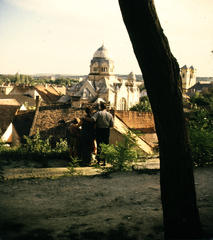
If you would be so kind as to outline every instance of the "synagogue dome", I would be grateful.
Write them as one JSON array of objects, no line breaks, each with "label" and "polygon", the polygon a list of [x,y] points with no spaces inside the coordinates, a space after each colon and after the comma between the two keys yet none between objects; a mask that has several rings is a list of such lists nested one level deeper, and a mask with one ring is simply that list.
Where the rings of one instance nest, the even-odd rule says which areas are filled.
[{"label": "synagogue dome", "polygon": [[108,59],[112,59],[112,55],[111,54],[108,50],[107,48],[102,45],[98,50],[94,53],[93,58],[101,58]]}]

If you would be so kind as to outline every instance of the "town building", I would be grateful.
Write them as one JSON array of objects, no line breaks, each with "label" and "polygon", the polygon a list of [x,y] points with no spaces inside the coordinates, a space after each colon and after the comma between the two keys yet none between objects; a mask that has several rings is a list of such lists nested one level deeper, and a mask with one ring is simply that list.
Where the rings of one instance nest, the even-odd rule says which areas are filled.
[{"label": "town building", "polygon": [[193,66],[189,67],[186,65],[185,65],[180,69],[180,73],[182,80],[182,85],[183,93],[189,92],[188,91],[189,89],[196,84],[196,75],[197,71]]},{"label": "town building", "polygon": [[74,99],[74,100],[79,99],[81,103],[96,103],[102,101],[108,103],[109,107],[118,110],[127,110],[131,107],[139,102],[139,96],[140,92],[137,84],[136,83],[136,75],[131,71],[126,80],[117,78],[114,73],[115,65],[111,54],[106,47],[102,45],[94,54],[92,59],[90,63],[90,72],[87,77],[74,86],[67,90],[67,95],[71,96],[71,100]]},{"label": "town building", "polygon": [[14,87],[9,94],[11,97],[17,95],[23,95],[33,97],[31,98],[36,99],[37,95],[43,101],[55,101],[59,100],[61,94],[55,87],[47,85],[47,84],[44,86],[31,86],[23,84],[18,84],[20,85],[15,85]]},{"label": "town building", "polygon": [[197,92],[200,93],[204,90],[210,88],[212,88],[213,86],[213,82],[209,81],[200,81],[198,82],[190,88],[188,90],[186,94],[187,95],[190,97],[195,96],[193,95]]},{"label": "town building", "polygon": [[0,95],[7,95],[11,92],[15,85],[14,83],[9,83],[5,82],[1,84],[0,87]]},{"label": "town building", "polygon": [[[10,109],[11,115],[8,115],[5,123],[3,134],[1,138],[6,143],[12,146],[19,145],[22,141],[24,135],[30,137],[34,136],[38,130],[42,139],[46,139],[51,136],[51,140],[50,141],[53,145],[61,139],[67,139],[67,130],[71,123],[76,117],[80,118],[86,115],[83,108],[71,108],[70,103],[48,102],[42,101],[37,97],[36,111],[20,111],[18,106],[10,106]],[[138,137],[135,135],[138,144],[142,151],[149,154],[153,152],[156,147],[158,147],[158,139],[155,130],[154,117],[152,112],[144,112],[122,111],[110,110],[114,118],[114,126],[110,132],[110,144],[115,144],[123,139],[122,135],[132,128],[143,132],[143,136]],[[98,104],[85,104],[85,106],[92,105],[94,112],[97,111]]]}]

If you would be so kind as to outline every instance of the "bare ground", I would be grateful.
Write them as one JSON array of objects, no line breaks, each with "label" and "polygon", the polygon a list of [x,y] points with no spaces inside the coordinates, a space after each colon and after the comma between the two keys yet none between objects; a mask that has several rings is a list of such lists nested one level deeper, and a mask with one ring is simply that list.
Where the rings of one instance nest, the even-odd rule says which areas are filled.
[{"label": "bare ground", "polygon": [[[116,239],[129,240],[144,240],[152,239],[159,240],[164,239],[162,214],[161,199],[160,201],[159,169],[147,169],[139,171],[115,173],[106,176],[98,175],[95,169],[89,168],[84,168],[84,176],[66,177],[51,179],[47,172],[42,174],[42,178],[34,171],[33,179],[25,177],[23,169],[32,173],[32,165],[27,165],[22,162],[10,162],[1,160],[1,162],[7,174],[11,168],[16,168],[16,172],[18,179],[12,179],[11,174],[8,179],[0,184],[0,238],[3,240],[32,240],[36,239],[55,240],[65,240],[69,239],[76,240],[112,240]],[[201,219],[206,238],[213,237],[213,165],[208,167],[195,169],[195,177],[197,196],[197,200]],[[66,161],[52,161],[52,167],[63,167],[68,165]],[[52,168],[51,176],[55,175]],[[22,166],[22,173],[19,167]]]}]

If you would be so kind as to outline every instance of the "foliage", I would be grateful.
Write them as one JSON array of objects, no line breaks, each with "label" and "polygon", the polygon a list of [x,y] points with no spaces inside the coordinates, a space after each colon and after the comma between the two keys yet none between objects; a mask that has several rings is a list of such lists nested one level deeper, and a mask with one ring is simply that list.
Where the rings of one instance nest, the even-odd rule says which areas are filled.
[{"label": "foliage", "polygon": [[121,141],[113,145],[107,145],[103,143],[101,145],[101,158],[105,158],[107,162],[112,166],[110,167],[105,167],[101,169],[105,172],[124,171],[131,170],[132,168],[132,163],[137,162],[139,149],[137,146],[137,140],[135,139],[135,135],[134,135],[129,131],[128,131],[124,134],[122,134],[124,139]]},{"label": "foliage", "polygon": [[38,158],[44,158],[48,156],[46,155],[50,155],[51,151],[50,139],[51,137],[50,135],[47,139],[43,140],[40,138],[40,134],[38,130],[37,130],[35,135],[34,135],[32,139],[30,137],[24,136],[24,140],[25,138],[27,143],[23,145],[22,143],[20,150],[24,150],[24,153],[29,153],[29,157]]},{"label": "foliage", "polygon": [[197,92],[195,92],[195,93],[191,98],[190,96],[190,101],[193,105],[198,104],[196,105],[208,106],[210,104],[207,100],[206,102],[205,98],[202,96],[203,95]]},{"label": "foliage", "polygon": [[190,113],[189,117],[188,126],[190,140],[191,150],[192,159],[195,166],[204,166],[208,164],[213,163],[213,111],[209,111],[202,109],[195,109]]},{"label": "foliage", "polygon": [[148,96],[145,96],[140,98],[140,102],[132,107],[131,106],[130,111],[144,111],[148,112],[152,111],[151,104],[150,104]]},{"label": "foliage", "polygon": [[195,92],[195,94],[190,98],[190,102],[193,104],[195,104],[203,106],[210,106],[212,110],[213,106],[213,87],[209,87],[211,88],[205,88],[201,93]]},{"label": "foliage", "polygon": [[146,89],[144,84],[139,85],[138,87],[140,91],[140,92]]},{"label": "foliage", "polygon": [[[69,162],[69,166],[66,168],[70,171],[64,175],[67,176],[74,176],[76,173],[76,169],[74,168],[79,167],[79,162],[81,162],[81,160],[76,157],[76,158],[71,157],[71,162]],[[80,175],[82,175],[82,173],[77,174]]]},{"label": "foliage", "polygon": [[213,108],[213,87],[208,88],[204,89],[201,93],[205,101],[210,105],[211,109]]},{"label": "foliage", "polygon": [[56,146],[53,150],[50,143],[51,136],[44,140],[40,139],[40,135],[38,130],[35,135],[31,138],[26,136],[24,136],[24,138],[26,142],[14,147],[9,147],[4,144],[1,141],[0,148],[0,154],[9,157],[16,159],[18,158],[21,159],[31,159],[37,161],[42,162],[43,166],[47,166],[47,159],[53,157],[57,157],[66,159],[68,155],[68,148],[67,141],[65,140],[60,139],[60,141],[56,143]]},{"label": "foliage", "polygon": [[67,140],[60,139],[59,142],[56,142],[56,147],[52,150],[52,154],[54,154],[54,156],[59,156],[65,158],[66,158],[67,154],[68,148]]},{"label": "foliage", "polygon": [[0,75],[0,84],[4,83],[2,82],[13,83],[17,83],[26,84],[24,83],[30,84],[33,86],[37,85],[46,84],[53,84],[67,86],[67,85],[71,85],[74,83],[78,83],[78,81],[80,80],[69,77],[59,77],[55,80],[51,80],[48,76],[40,78],[40,77],[35,79],[31,76],[29,75],[19,74],[19,72],[18,72],[14,75]]}]

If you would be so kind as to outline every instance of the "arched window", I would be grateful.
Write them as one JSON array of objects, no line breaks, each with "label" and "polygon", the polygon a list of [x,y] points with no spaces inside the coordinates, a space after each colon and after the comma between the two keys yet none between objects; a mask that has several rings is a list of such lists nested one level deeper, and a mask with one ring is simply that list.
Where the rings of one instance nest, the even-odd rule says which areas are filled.
[{"label": "arched window", "polygon": [[98,68],[97,67],[93,67],[93,71],[96,72],[98,71]]},{"label": "arched window", "polygon": [[118,111],[119,110],[126,110],[126,99],[124,98],[122,98],[119,103]]},{"label": "arched window", "polygon": [[101,70],[103,72],[107,72],[107,68],[106,67],[102,67]]}]

